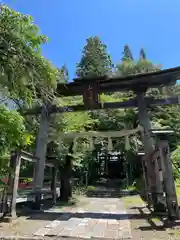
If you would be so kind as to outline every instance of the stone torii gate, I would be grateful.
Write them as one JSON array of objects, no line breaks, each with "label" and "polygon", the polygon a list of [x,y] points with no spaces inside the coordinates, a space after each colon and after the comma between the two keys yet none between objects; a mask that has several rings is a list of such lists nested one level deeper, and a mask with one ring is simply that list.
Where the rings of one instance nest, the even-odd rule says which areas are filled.
[{"label": "stone torii gate", "polygon": [[[151,188],[151,198],[152,196],[154,210],[158,210],[158,206],[159,200],[163,194],[162,187],[159,174],[157,170],[158,166],[153,161],[151,155],[155,149],[154,143],[150,133],[151,131],[151,126],[148,114],[148,107],[151,106],[162,105],[179,104],[178,96],[165,99],[155,99],[145,96],[148,89],[151,88],[159,88],[165,86],[173,86],[180,77],[180,67],[177,67],[152,73],[134,75],[122,78],[123,77],[109,77],[105,76],[74,79],[74,81],[70,83],[57,85],[57,92],[59,96],[83,96],[84,105],[75,105],[63,107],[58,107],[53,105],[43,106],[39,108],[28,110],[27,114],[41,114],[40,128],[37,140],[36,156],[40,159],[37,163],[34,179],[34,187],[37,192],[42,188],[43,184],[45,161],[48,133],[48,128],[50,115],[56,113],[71,112],[107,109],[124,108],[137,108],[138,110],[139,121],[144,130],[144,134],[142,134],[142,138],[144,145],[147,166],[147,173]],[[136,95],[136,97],[123,102],[106,102],[102,103],[100,99],[100,93],[107,93],[118,92],[121,91],[133,91]],[[172,201],[176,201],[177,205],[176,193],[174,191]],[[171,178],[171,184],[174,184],[173,178]]]}]

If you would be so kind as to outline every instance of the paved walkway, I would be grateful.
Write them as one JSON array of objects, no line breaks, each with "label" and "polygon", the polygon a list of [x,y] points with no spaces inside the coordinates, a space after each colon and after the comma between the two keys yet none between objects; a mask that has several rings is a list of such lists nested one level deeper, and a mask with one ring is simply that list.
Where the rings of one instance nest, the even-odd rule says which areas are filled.
[{"label": "paved walkway", "polygon": [[128,239],[132,238],[131,233],[131,228],[129,219],[122,203],[119,198],[89,198],[88,202],[85,206],[79,207],[74,207],[65,211],[63,210],[62,212],[56,208],[50,210],[60,214],[59,215],[58,219],[40,229],[33,234],[34,236],[45,237],[70,237],[73,239],[85,238],[106,239]]}]

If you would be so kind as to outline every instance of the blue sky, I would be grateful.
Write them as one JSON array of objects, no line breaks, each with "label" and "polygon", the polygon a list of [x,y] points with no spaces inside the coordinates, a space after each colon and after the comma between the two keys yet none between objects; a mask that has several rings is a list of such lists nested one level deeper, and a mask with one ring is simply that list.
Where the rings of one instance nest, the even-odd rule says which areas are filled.
[{"label": "blue sky", "polygon": [[99,36],[104,43],[108,45],[108,50],[112,57],[114,64],[120,61],[124,45],[128,43],[133,53],[134,57],[138,57],[139,51],[142,46],[145,49],[147,58],[155,63],[163,65],[163,68],[174,67],[180,65],[180,30],[179,26],[180,20],[180,0],[50,0],[5,0],[3,1],[16,10],[33,16],[36,24],[40,27],[42,33],[46,35],[50,38],[50,42],[45,46],[43,46],[43,55],[52,61],[54,65],[59,67],[65,63],[69,69],[71,78],[75,76],[75,67],[81,56],[81,51],[85,43],[86,38],[95,35]]}]

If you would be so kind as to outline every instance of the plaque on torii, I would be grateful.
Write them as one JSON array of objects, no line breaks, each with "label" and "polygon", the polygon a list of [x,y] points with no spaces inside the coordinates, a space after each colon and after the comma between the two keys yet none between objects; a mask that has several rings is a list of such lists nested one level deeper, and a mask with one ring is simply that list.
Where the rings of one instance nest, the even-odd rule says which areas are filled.
[{"label": "plaque on torii", "polygon": [[84,106],[88,109],[92,109],[99,105],[99,86],[98,82],[92,82],[94,83],[89,83],[89,84],[84,86],[83,97]]}]

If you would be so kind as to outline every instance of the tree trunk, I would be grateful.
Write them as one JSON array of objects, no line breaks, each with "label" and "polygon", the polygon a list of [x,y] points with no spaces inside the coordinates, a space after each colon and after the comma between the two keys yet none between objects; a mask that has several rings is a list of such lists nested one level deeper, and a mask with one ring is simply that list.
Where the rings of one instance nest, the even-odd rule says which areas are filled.
[{"label": "tree trunk", "polygon": [[63,168],[64,173],[65,174],[61,175],[61,181],[60,196],[60,200],[65,201],[63,202],[68,202],[69,199],[72,195],[71,186],[70,179],[67,175],[67,173],[65,169]]},{"label": "tree trunk", "polygon": [[[64,166],[61,168],[60,175],[61,181],[60,196],[60,200],[67,202],[72,196],[71,178],[72,174],[72,156],[68,155],[66,157]],[[69,150],[69,153],[72,153],[73,143],[72,143]]]}]

